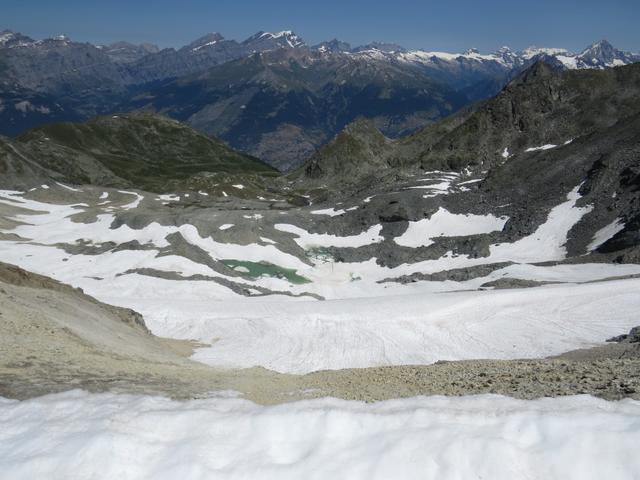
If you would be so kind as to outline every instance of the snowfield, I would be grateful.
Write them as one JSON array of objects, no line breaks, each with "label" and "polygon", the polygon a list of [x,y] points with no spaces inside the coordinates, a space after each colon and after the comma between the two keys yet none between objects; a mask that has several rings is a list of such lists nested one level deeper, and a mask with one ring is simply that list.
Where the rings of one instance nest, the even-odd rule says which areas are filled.
[{"label": "snowfield", "polygon": [[637,478],[640,466],[637,448],[640,443],[640,401],[608,402],[585,396],[523,401],[498,396],[412,398],[369,404],[327,398],[268,407],[263,407],[238,398],[217,398],[180,402],[157,397],[93,394],[76,391],[20,402],[0,399],[0,478],[16,480],[40,478],[49,480],[88,479],[150,480],[241,479],[417,479],[524,479],[629,480]]},{"label": "snowfield", "polygon": [[[136,300],[134,307],[148,318],[150,328],[163,336],[200,340],[214,345],[198,349],[193,358],[204,363],[221,367],[249,367],[258,365],[284,373],[306,373],[317,370],[408,364],[427,364],[442,360],[540,358],[579,348],[591,347],[620,332],[626,332],[638,323],[637,313],[640,309],[640,279],[580,285],[564,285],[502,291],[433,293],[325,301],[290,301],[280,298],[217,302],[177,299]],[[107,298],[109,304],[132,303],[127,299]]]},{"label": "snowfield", "polygon": [[[389,268],[378,265],[375,258],[353,263],[335,262],[330,258],[299,258],[268,237],[257,237],[253,243],[239,244],[224,242],[229,228],[242,231],[244,221],[253,225],[256,220],[242,217],[216,227],[212,236],[203,236],[194,225],[168,226],[153,222],[138,230],[115,222],[117,212],[97,213],[92,224],[76,220],[89,206],[81,201],[61,206],[28,199],[18,192],[0,192],[0,203],[21,208],[12,218],[20,223],[3,231],[21,236],[0,241],[0,259],[80,288],[103,302],[133,309],[143,314],[150,329],[157,335],[202,342],[193,359],[218,367],[263,367],[286,373],[303,373],[316,370],[406,364],[427,364],[442,360],[538,358],[598,344],[637,325],[640,308],[640,278],[589,284],[583,283],[611,277],[640,274],[640,265],[596,264],[534,266],[529,263],[564,259],[567,233],[592,207],[575,205],[580,198],[577,186],[568,195],[566,201],[551,209],[547,219],[534,233],[513,243],[491,244],[489,256],[476,258],[448,253],[439,258]],[[503,229],[507,217],[453,214],[441,208],[429,218],[415,222],[394,241],[406,246],[425,246],[438,237],[487,233]],[[227,259],[269,263],[294,270],[310,283],[295,284],[275,276],[246,277],[229,276],[194,258],[160,251],[171,246],[166,236],[178,233],[185,242],[208,254],[212,262]],[[373,226],[354,236],[315,234],[293,224],[275,223],[270,234],[290,235],[290,241],[305,249],[334,246],[357,247],[382,242],[380,225]],[[383,281],[390,278],[509,261],[517,263],[465,281],[422,281],[405,284]],[[137,241],[147,248],[112,250],[97,254],[66,253],[59,245],[122,243]],[[513,279],[561,283],[534,288],[484,291],[478,289],[489,282]],[[138,208],[142,195],[123,191],[119,202],[128,210]],[[617,222],[598,231],[593,242],[602,242],[619,230]],[[142,268],[178,275],[178,279],[159,278],[135,273]],[[246,297],[225,285],[229,279],[256,296]],[[305,292],[323,296],[323,302],[309,296],[291,297],[282,293],[301,294]],[[259,296],[258,286],[281,294]],[[235,272],[248,273],[248,265],[238,265]],[[195,275],[202,277],[197,280],[179,279]]]}]

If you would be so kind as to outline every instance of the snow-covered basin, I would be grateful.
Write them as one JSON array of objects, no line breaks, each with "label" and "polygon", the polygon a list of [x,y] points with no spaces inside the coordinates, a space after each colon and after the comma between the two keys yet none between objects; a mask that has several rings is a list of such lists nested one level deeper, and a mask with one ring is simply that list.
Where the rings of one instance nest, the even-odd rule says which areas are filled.
[{"label": "snow-covered basin", "polygon": [[134,309],[142,313],[150,329],[158,335],[197,340],[212,345],[196,351],[195,360],[223,367],[247,367],[258,365],[280,371],[301,373],[316,370],[396,364],[427,363],[448,359],[539,357],[597,344],[636,325],[640,302],[640,278],[588,284],[551,285],[539,288],[489,291],[449,291],[475,288],[492,279],[521,278],[555,282],[575,282],[640,273],[640,265],[561,265],[553,267],[515,265],[498,270],[486,277],[463,282],[420,282],[416,284],[378,284],[359,281],[336,285],[336,292],[356,296],[323,301],[279,295],[251,298],[240,296],[222,285],[209,281],[168,280],[135,274],[118,275],[131,266],[150,264],[157,268],[171,270],[187,269],[191,273],[211,273],[208,267],[177,256],[156,257],[154,251],[123,251],[108,255],[69,255],[54,247],[0,242],[0,259],[39,273],[48,274],[75,286],[105,302]]},{"label": "snow-covered basin", "polygon": [[[323,301],[293,301],[283,296],[274,296],[266,300],[251,298],[239,300],[215,301],[180,296],[181,291],[172,297],[117,297],[101,296],[109,303],[131,307],[143,313],[153,331],[164,336],[195,339],[212,345],[197,350],[193,359],[220,367],[249,367],[258,365],[281,372],[304,373],[316,370],[401,364],[428,364],[439,360],[536,358],[562,353],[569,350],[601,344],[608,337],[627,331],[638,324],[637,313],[640,309],[640,278],[600,283],[553,285],[530,289],[411,294]],[[158,279],[153,286],[154,292],[163,289]]]},{"label": "snow-covered basin", "polygon": [[[437,259],[389,268],[378,265],[375,258],[360,262],[338,263],[319,257],[312,266],[278,247],[276,243],[240,245],[218,241],[213,237],[202,238],[194,226],[186,224],[176,227],[152,223],[141,229],[131,229],[126,224],[112,230],[113,213],[100,214],[95,222],[87,224],[70,220],[70,216],[83,210],[88,205],[81,203],[70,205],[53,205],[26,199],[15,192],[0,192],[0,202],[18,205],[32,213],[16,216],[22,224],[7,232],[32,240],[28,243],[4,241],[0,247],[0,258],[32,270],[93,291],[96,296],[101,294],[99,286],[90,285],[95,278],[102,278],[105,284],[132,269],[146,268],[177,273],[184,276],[201,275],[212,277],[223,276],[204,264],[199,264],[180,256],[158,256],[158,250],[106,252],[100,255],[67,255],[55,245],[60,242],[73,243],[80,241],[98,244],[110,241],[121,243],[133,241],[161,248],[168,246],[167,235],[178,232],[188,242],[204,250],[214,259],[238,259],[256,262],[265,261],[285,268],[294,269],[312,283],[292,286],[288,281],[269,277],[243,281],[248,288],[255,285],[278,291],[286,290],[296,294],[310,292],[329,298],[349,298],[407,293],[408,287],[397,284],[377,283],[381,280],[419,272],[427,274],[450,269],[463,268],[486,263],[511,261],[526,263],[564,259],[566,252],[565,245],[568,231],[591,207],[575,207],[580,197],[576,186],[569,194],[566,201],[551,210],[547,220],[531,235],[516,242],[491,245],[489,257],[471,258],[465,255],[454,255],[450,252]],[[432,243],[430,237],[464,235],[501,229],[506,219],[489,216],[452,215],[442,209],[428,220],[417,222],[397,242],[410,235],[412,247]],[[294,225],[276,224],[275,228],[292,234],[294,241],[305,248],[336,246],[361,246],[381,241],[381,225],[375,225],[360,234],[342,237],[324,234],[312,234]],[[455,290],[478,287],[454,282],[440,282],[424,286],[428,290]],[[600,270],[600,278],[617,275],[618,268],[607,266]],[[229,291],[223,297],[234,297],[233,292]]]},{"label": "snow-covered basin", "polygon": [[39,478],[50,480],[85,479],[153,480],[238,479],[323,479],[336,478],[363,479],[522,479],[631,480],[640,476],[640,455],[636,455],[640,440],[640,401],[608,402],[585,396],[523,401],[497,396],[411,398],[368,404],[327,398],[265,407],[237,398],[217,398],[180,402],[158,397],[94,394],[75,391],[20,402],[0,399],[0,478],[15,480]]},{"label": "snow-covered basin", "polygon": [[[590,208],[574,206],[580,195],[575,187],[564,202],[551,211],[546,222],[531,235],[516,242],[492,245],[489,258],[446,255],[438,259],[388,268],[379,266],[374,259],[356,263],[318,262],[312,267],[273,245],[235,245],[201,237],[193,225],[174,227],[153,223],[137,231],[124,225],[112,230],[113,214],[100,214],[96,222],[87,224],[70,221],[69,216],[82,210],[87,204],[52,205],[25,199],[13,192],[3,192],[2,200],[40,213],[20,216],[23,223],[11,231],[32,241],[0,241],[0,259],[79,287],[100,300],[140,311],[154,334],[196,340],[212,344],[197,351],[194,358],[219,367],[246,367],[258,365],[284,372],[302,373],[314,370],[480,358],[541,357],[599,343],[638,324],[640,279],[595,284],[548,286],[534,289],[501,291],[471,291],[492,280],[514,278],[553,282],[582,282],[640,273],[640,265],[562,265],[550,267],[531,266],[527,262],[564,258],[567,232]],[[248,289],[253,285],[299,293],[310,291],[330,299],[324,302],[278,295],[262,298],[246,298],[213,281],[168,280],[124,272],[138,268],[150,268],[184,275],[223,276],[205,265],[177,255],[158,256],[158,250],[124,250],[96,255],[70,255],[54,244],[85,239],[94,243],[138,241],[160,248],[167,245],[166,235],[177,231],[189,242],[209,252],[212,258],[239,258],[254,261],[266,260],[298,271],[311,280],[311,284],[293,285],[280,279],[264,278],[245,282]],[[495,271],[484,277],[462,282],[377,283],[382,279],[419,272],[427,273],[500,261],[524,262]],[[344,237],[308,233],[294,225],[275,225],[280,230],[289,231],[301,245],[361,245],[380,240],[378,225],[359,235]],[[469,234],[464,228],[488,231],[501,227],[504,220],[488,216],[475,219],[470,228],[459,223],[462,217],[442,212],[436,225],[432,219],[420,242],[435,234]]]}]

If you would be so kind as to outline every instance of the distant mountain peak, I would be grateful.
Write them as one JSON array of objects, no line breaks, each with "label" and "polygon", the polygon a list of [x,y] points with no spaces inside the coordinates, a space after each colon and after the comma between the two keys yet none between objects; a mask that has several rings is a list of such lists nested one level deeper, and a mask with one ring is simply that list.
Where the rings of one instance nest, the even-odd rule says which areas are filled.
[{"label": "distant mountain peak", "polygon": [[304,40],[291,30],[284,30],[279,32],[270,32],[260,31],[253,35],[243,42],[243,45],[261,47],[258,49],[270,49],[267,47],[280,48],[297,48],[306,46]]},{"label": "distant mountain peak", "polygon": [[195,40],[185,47],[183,48],[193,51],[197,51],[204,48],[214,45],[224,40],[224,38],[221,34],[216,32],[212,32],[205,35]]},{"label": "distant mountain peak", "polygon": [[582,52],[578,55],[582,57],[592,55],[598,56],[605,55],[612,56],[618,53],[623,53],[613,47],[613,45],[604,39],[594,43],[582,51]]},{"label": "distant mountain peak", "polygon": [[402,53],[407,52],[407,49],[397,44],[392,43],[380,42],[374,41],[374,42],[361,46],[357,47],[352,51],[357,52],[372,50],[376,50],[387,53]]},{"label": "distant mountain peak", "polygon": [[270,32],[263,32],[261,36],[264,37],[279,38],[286,37],[295,36],[294,32],[290,30],[285,30],[283,31],[274,33]]},{"label": "distant mountain peak", "polygon": [[606,39],[602,39],[592,44],[588,49],[600,47],[600,48],[613,49],[614,49],[613,45],[607,40]]},{"label": "distant mountain peak", "polygon": [[118,41],[106,46],[98,46],[97,48],[103,50],[115,63],[131,63],[149,54],[153,54],[159,52],[160,50],[158,46],[150,43],[142,43],[137,45],[126,41]]},{"label": "distant mountain peak", "polygon": [[[55,36],[49,37],[39,40],[33,42],[33,45],[38,46],[42,46],[49,47],[53,46],[56,47],[62,46],[66,47],[77,43],[72,41],[70,37],[65,34],[61,34]],[[99,48],[97,47],[94,45],[95,48]]]},{"label": "distant mountain peak", "polygon": [[335,39],[328,41],[324,41],[312,47],[315,50],[322,52],[331,52],[336,53],[345,52],[349,52],[353,49],[349,43]]},{"label": "distant mountain peak", "polygon": [[124,41],[118,41],[113,43],[106,46],[105,48],[111,49],[118,48],[141,48],[150,51],[158,51],[159,47],[155,44],[144,42],[139,44],[135,44],[130,42]]},{"label": "distant mountain peak", "polygon": [[2,46],[8,43],[12,40],[14,39],[16,34],[10,30],[2,30],[4,31],[0,31],[0,46]]},{"label": "distant mountain peak", "polygon": [[563,48],[549,47],[539,47],[531,45],[521,52],[521,54],[524,58],[529,59],[541,55],[555,56],[560,55],[573,56],[568,50]]},{"label": "distant mountain peak", "polygon": [[599,68],[615,66],[619,66],[631,63],[638,60],[633,55],[617,49],[606,40],[603,39],[593,44],[581,52],[577,57],[581,61],[585,64],[591,67]]}]

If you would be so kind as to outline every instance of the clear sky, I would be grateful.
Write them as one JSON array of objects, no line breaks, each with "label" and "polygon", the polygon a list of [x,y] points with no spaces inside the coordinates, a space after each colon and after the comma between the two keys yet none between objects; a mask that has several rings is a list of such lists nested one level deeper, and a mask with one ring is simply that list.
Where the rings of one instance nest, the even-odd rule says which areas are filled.
[{"label": "clear sky", "polygon": [[270,31],[293,30],[311,44],[336,37],[356,45],[377,41],[395,42],[410,48],[451,51],[460,51],[472,47],[488,52],[504,44],[518,50],[530,45],[563,47],[578,51],[594,41],[606,38],[618,48],[640,52],[640,0],[454,0],[436,1],[400,0],[321,0],[312,2],[301,0],[207,0],[0,0],[0,30],[5,28],[21,32],[37,39],[64,33],[75,40],[103,44],[119,40],[156,43],[162,47],[181,46],[206,33],[218,31],[228,38],[241,40],[260,30]]}]

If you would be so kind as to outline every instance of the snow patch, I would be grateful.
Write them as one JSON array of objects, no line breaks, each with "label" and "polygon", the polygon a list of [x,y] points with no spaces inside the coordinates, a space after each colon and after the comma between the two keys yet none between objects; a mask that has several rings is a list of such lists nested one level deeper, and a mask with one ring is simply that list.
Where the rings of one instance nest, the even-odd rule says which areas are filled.
[{"label": "snow patch", "polygon": [[454,237],[488,233],[502,230],[508,219],[507,217],[496,217],[492,215],[453,214],[441,207],[429,218],[409,223],[407,230],[400,236],[393,240],[399,245],[414,248],[428,246],[434,243],[432,238],[439,237]]},{"label": "snow patch", "polygon": [[332,217],[344,214],[346,211],[342,209],[337,210],[333,208],[329,208],[327,209],[315,210],[310,212],[311,214],[316,215],[327,215]]},{"label": "snow patch", "polygon": [[56,183],[56,184],[65,189],[70,191],[77,192],[82,192],[82,190],[70,187],[70,186],[62,184],[63,183],[57,182]]},{"label": "snow patch", "polygon": [[540,261],[561,260],[566,257],[566,245],[568,233],[575,224],[586,214],[593,210],[593,206],[576,207],[576,203],[582,197],[579,193],[580,185],[578,185],[567,194],[567,201],[555,207],[551,210],[545,223],[539,226],[534,233],[515,242],[498,244],[490,247],[490,257],[492,261],[512,261],[524,263],[534,263]]},{"label": "snow patch", "polygon": [[621,218],[617,218],[610,224],[597,231],[594,235],[592,242],[588,245],[587,250],[590,252],[597,250],[598,248],[616,235],[616,234],[624,229],[625,225]]},{"label": "snow patch", "polygon": [[557,145],[553,144],[546,144],[541,146],[535,147],[531,147],[526,149],[525,152],[545,151],[546,150],[552,149],[557,147]]},{"label": "snow patch", "polygon": [[119,207],[125,210],[133,209],[137,208],[144,197],[136,192],[132,192],[128,191],[118,190],[119,193],[125,194],[132,195],[136,196],[136,199],[132,202],[126,205]]},{"label": "snow patch", "polygon": [[162,194],[157,197],[157,200],[160,200],[166,202],[176,202],[180,201],[180,196],[176,194]]},{"label": "snow patch", "polygon": [[315,247],[351,247],[355,248],[370,244],[382,242],[384,239],[380,234],[382,227],[381,225],[375,225],[369,228],[368,230],[357,235],[343,237],[329,234],[318,234],[310,233],[303,229],[289,224],[277,224],[273,227],[281,231],[294,234],[299,238],[294,239],[303,249],[307,249]]}]

